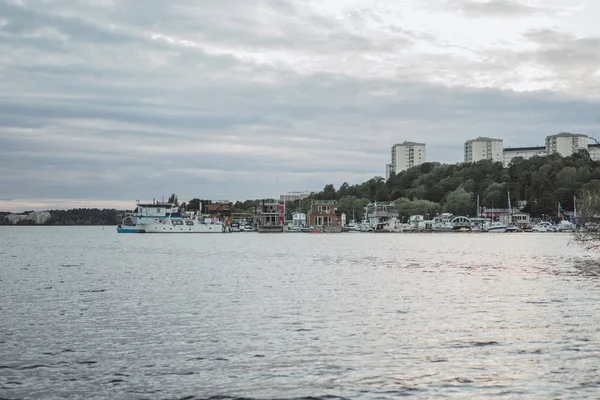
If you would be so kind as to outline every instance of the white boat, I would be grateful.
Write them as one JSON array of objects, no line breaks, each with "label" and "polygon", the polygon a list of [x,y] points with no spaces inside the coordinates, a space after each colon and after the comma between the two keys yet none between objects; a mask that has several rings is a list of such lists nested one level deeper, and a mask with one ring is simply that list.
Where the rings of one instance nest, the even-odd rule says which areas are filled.
[{"label": "white boat", "polygon": [[532,231],[535,232],[555,232],[556,230],[555,226],[551,223],[550,222],[542,221],[532,226]]},{"label": "white boat", "polygon": [[231,232],[230,227],[220,221],[212,219],[204,215],[200,215],[196,216],[192,215],[191,217],[181,218],[168,218],[156,221],[141,221],[140,223],[145,233],[226,233]]},{"label": "white boat", "polygon": [[506,225],[499,222],[494,222],[484,228],[486,229],[484,230],[490,233],[502,233],[507,232],[507,227]]},{"label": "white boat", "polygon": [[392,217],[392,218],[388,220],[386,224],[384,225],[383,230],[389,232],[402,232],[404,228],[402,222],[396,217]]},{"label": "white boat", "polygon": [[132,214],[126,216],[117,227],[117,233],[144,233],[144,228],[141,222],[158,222],[167,218],[168,217],[172,219],[182,219],[183,217],[174,206],[173,204],[162,203],[158,203],[144,204],[138,203],[136,208]]},{"label": "white boat", "polygon": [[569,221],[565,220],[561,220],[556,226],[556,231],[559,232],[570,232],[575,231],[576,226],[572,223]]}]

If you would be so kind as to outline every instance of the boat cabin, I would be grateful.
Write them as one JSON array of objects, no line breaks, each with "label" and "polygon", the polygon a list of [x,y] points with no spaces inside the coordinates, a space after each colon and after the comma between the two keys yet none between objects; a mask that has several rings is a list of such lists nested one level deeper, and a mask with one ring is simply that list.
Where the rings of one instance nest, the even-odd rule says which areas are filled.
[{"label": "boat cabin", "polygon": [[369,203],[365,208],[365,220],[367,220],[370,226],[377,230],[382,230],[389,220],[393,218],[399,218],[399,213],[397,212],[397,208],[394,202],[375,202],[373,203]]},{"label": "boat cabin", "polygon": [[271,232],[283,232],[285,221],[285,204],[273,201],[267,201],[263,200],[259,206],[258,219],[258,226],[257,231],[262,233]]}]

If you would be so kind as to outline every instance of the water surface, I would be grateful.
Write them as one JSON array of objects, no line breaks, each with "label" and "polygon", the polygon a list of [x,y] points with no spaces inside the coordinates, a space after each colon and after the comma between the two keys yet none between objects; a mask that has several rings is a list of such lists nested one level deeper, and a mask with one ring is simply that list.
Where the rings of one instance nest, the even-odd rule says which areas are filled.
[{"label": "water surface", "polygon": [[112,227],[0,227],[0,398],[205,398],[214,396],[264,398],[333,397],[379,399],[407,396],[418,398],[582,399],[597,398],[600,391],[600,280],[594,256],[571,244],[569,234],[293,234],[117,235]]}]

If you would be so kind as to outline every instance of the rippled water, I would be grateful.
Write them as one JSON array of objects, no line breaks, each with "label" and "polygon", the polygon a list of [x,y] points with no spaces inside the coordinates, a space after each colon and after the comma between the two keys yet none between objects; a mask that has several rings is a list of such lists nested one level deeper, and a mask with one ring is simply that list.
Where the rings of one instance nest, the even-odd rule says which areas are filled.
[{"label": "rippled water", "polygon": [[405,395],[417,398],[598,398],[600,391],[600,271],[592,256],[570,243],[568,234],[311,234],[117,235],[111,227],[0,227],[0,398],[203,398],[215,396],[261,398],[334,397],[357,398],[394,398]]}]

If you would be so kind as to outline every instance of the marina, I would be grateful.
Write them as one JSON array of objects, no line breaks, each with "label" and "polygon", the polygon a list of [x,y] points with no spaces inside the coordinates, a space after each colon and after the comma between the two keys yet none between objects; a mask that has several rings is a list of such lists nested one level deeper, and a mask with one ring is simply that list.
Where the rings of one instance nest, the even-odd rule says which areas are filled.
[{"label": "marina", "polygon": [[481,209],[479,216],[474,218],[448,213],[437,214],[431,220],[422,215],[412,215],[405,219],[400,217],[393,202],[377,202],[366,204],[363,221],[348,221],[346,214],[337,210],[337,200],[313,200],[307,214],[297,212],[293,213],[291,222],[285,220],[286,211],[283,203],[272,201],[262,201],[250,221],[235,219],[226,201],[207,205],[205,214],[199,211],[181,211],[175,204],[163,203],[138,203],[133,213],[127,215],[117,227],[117,233],[234,233],[247,232],[270,233],[413,233],[434,232],[463,233],[467,232],[484,233],[546,232],[574,232],[578,227],[568,220],[561,220],[556,223],[537,219],[532,221],[528,214],[510,209]]}]

